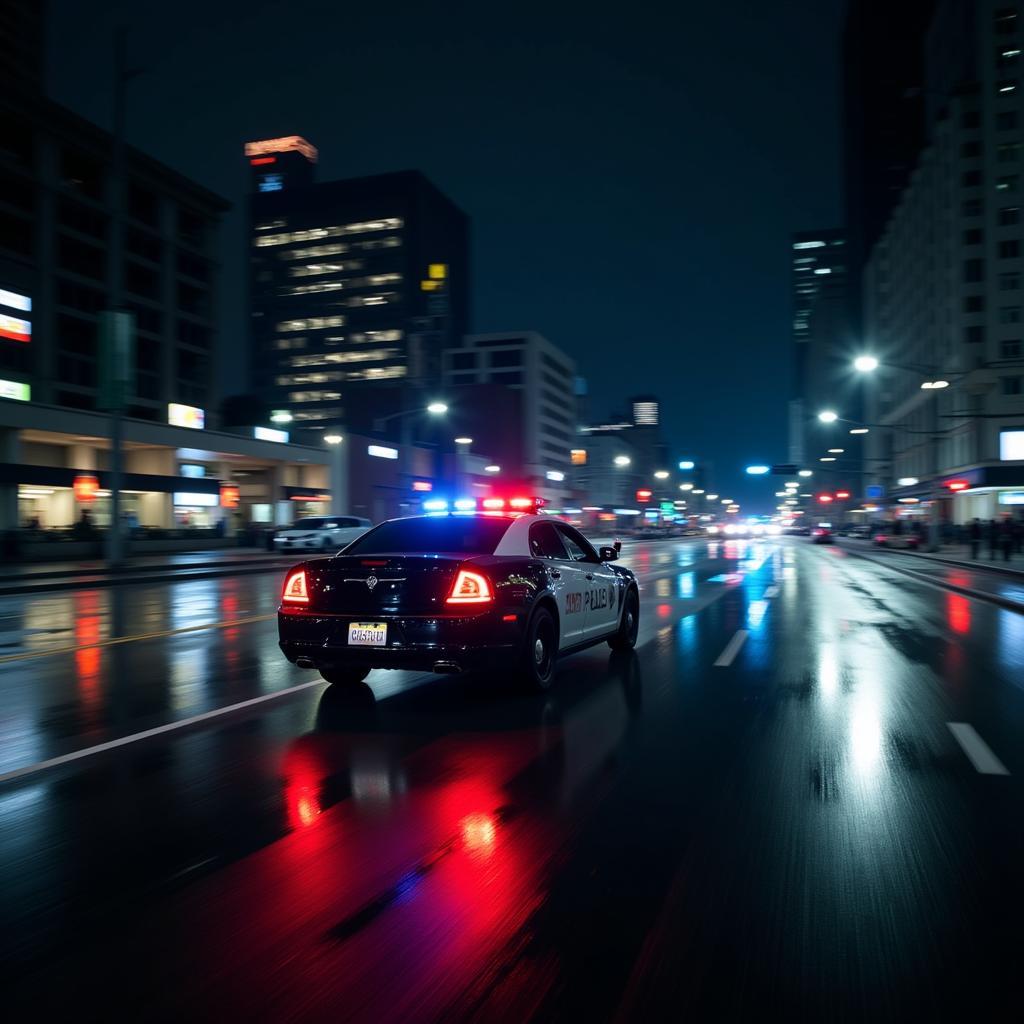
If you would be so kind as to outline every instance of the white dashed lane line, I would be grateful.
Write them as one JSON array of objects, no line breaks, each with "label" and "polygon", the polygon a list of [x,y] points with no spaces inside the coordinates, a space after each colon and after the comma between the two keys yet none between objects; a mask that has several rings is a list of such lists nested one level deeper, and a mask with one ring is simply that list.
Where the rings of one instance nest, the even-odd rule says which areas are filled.
[{"label": "white dashed lane line", "polygon": [[1009,771],[971,725],[966,723],[948,722],[947,726],[972,764],[979,773],[993,775],[1010,775]]},{"label": "white dashed lane line", "polygon": [[718,658],[713,664],[717,667],[728,667],[732,663],[749,634],[746,630],[741,629],[736,632]]}]

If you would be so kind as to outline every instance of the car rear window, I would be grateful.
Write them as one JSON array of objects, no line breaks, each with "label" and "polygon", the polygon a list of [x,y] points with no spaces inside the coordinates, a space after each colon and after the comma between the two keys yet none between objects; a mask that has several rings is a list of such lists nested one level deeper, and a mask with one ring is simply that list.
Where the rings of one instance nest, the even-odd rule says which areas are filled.
[{"label": "car rear window", "polygon": [[294,529],[318,529],[322,527],[324,523],[324,519],[319,517],[298,518],[291,528]]},{"label": "car rear window", "polygon": [[464,554],[492,554],[509,526],[510,521],[506,519],[450,516],[401,519],[384,523],[372,529],[354,542],[346,550],[345,554],[422,553],[454,552]]}]

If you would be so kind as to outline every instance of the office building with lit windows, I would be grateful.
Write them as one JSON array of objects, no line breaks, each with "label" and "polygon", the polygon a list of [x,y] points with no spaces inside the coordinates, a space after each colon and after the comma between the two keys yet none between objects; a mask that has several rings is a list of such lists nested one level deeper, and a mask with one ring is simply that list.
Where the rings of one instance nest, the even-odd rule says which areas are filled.
[{"label": "office building with lit windows", "polygon": [[939,2],[927,36],[928,142],[865,270],[865,348],[881,362],[865,382],[871,433],[867,435],[870,480],[884,490],[888,503],[905,514],[938,499],[942,519],[958,522],[1016,512],[1024,500],[1024,66],[1024,4],[995,0],[967,3]]},{"label": "office building with lit windows", "polygon": [[292,136],[246,144],[246,156],[251,170],[250,295],[253,388],[273,409],[290,412],[296,428],[316,430],[338,427],[373,429],[374,421],[415,406],[417,391],[441,384],[441,353],[459,344],[468,326],[468,222],[464,213],[419,172],[409,171],[322,183],[312,181],[318,151],[303,138]]}]

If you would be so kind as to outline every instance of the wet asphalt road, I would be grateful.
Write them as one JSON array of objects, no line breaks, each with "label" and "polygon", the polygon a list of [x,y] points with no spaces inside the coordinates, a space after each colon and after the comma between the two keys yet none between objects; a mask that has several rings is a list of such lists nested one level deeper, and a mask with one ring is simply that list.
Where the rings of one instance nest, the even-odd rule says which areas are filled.
[{"label": "wet asphalt road", "polygon": [[[0,961],[6,1002],[23,1019],[412,1020],[746,1020],[779,1016],[807,1020],[1018,1018],[1024,756],[1024,615],[893,571],[910,556],[880,555],[877,563],[796,539],[760,543],[658,542],[628,546],[623,555],[642,580],[642,631],[636,654],[614,657],[602,646],[563,661],[553,693],[530,697],[488,678],[376,673],[359,690],[335,693],[280,658],[273,621],[280,574],[78,591],[0,602]],[[1013,591],[1015,581],[916,560],[912,568],[940,581]]]}]

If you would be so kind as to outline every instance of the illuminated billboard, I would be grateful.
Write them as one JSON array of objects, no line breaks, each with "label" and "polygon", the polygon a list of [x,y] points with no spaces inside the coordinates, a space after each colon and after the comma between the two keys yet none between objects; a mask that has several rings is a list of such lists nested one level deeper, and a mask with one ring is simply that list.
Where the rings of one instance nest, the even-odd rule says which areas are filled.
[{"label": "illuminated billboard", "polygon": [[245,155],[250,158],[256,158],[270,154],[275,154],[293,151],[299,152],[311,162],[315,163],[318,158],[318,153],[316,148],[306,140],[296,134],[292,136],[248,142],[244,146]]},{"label": "illuminated billboard", "polygon": [[1024,429],[1000,431],[1000,461],[1011,461],[1024,460]]},{"label": "illuminated billboard", "polygon": [[29,385],[25,383],[0,379],[0,398],[21,401],[29,401],[31,397],[31,390]]},{"label": "illuminated billboard", "polygon": [[175,403],[169,403],[168,408],[168,424],[193,429],[203,429],[205,425],[205,414],[203,409]]},{"label": "illuminated billboard", "polygon": [[31,325],[29,321],[0,312],[0,337],[23,343],[31,342]]}]

